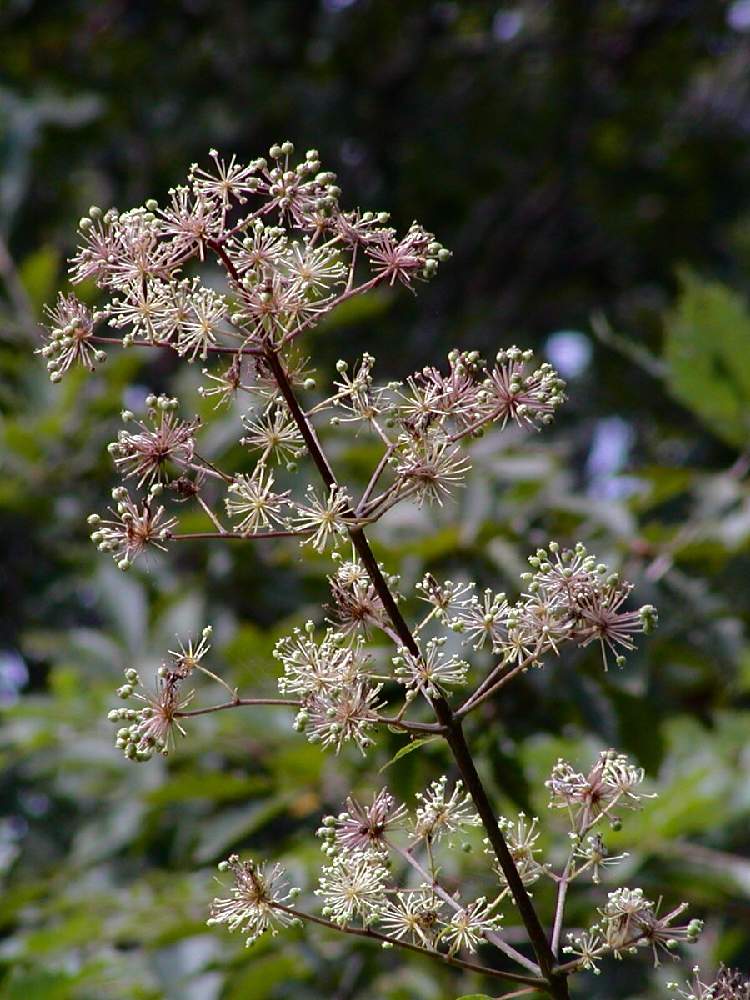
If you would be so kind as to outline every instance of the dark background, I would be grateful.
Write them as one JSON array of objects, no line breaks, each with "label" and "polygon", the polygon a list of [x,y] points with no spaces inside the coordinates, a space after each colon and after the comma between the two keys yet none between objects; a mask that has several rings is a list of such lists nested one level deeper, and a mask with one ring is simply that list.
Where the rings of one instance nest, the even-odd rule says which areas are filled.
[{"label": "dark background", "polygon": [[[250,159],[284,138],[319,149],[325,165],[338,173],[345,206],[389,210],[400,228],[417,218],[455,252],[429,287],[365,299],[305,346],[328,375],[335,359],[371,350],[384,377],[400,377],[457,346],[491,352],[514,341],[547,354],[569,378],[569,401],[553,432],[482,441],[472,487],[434,525],[395,522],[379,534],[380,556],[410,584],[426,567],[447,575],[463,565],[483,584],[512,590],[526,553],[551,536],[584,541],[623,569],[660,611],[662,625],[621,672],[603,674],[595,653],[576,654],[527,679],[487,711],[474,736],[478,757],[502,808],[544,809],[544,769],[563,751],[583,766],[603,745],[624,748],[646,767],[661,796],[612,840],[632,855],[625,879],[670,904],[683,898],[708,922],[705,937],[678,968],[650,971],[646,961],[610,964],[599,979],[580,983],[580,997],[657,998],[694,963],[750,965],[750,795],[748,615],[750,328],[745,299],[750,268],[750,2],[365,2],[42,2],[6,0],[0,9],[0,519],[0,697],[7,711],[0,741],[0,865],[6,884],[0,903],[0,985],[8,997],[80,998],[431,998],[475,992],[488,985],[314,933],[264,942],[252,953],[203,925],[213,863],[233,848],[279,856],[311,882],[317,819],[352,788],[371,789],[398,740],[371,763],[323,757],[275,717],[208,720],[166,764],[127,767],[113,750],[106,716],[124,665],[157,663],[174,636],[214,622],[217,663],[237,683],[273,685],[272,641],[324,600],[326,563],[287,551],[231,555],[195,548],[128,577],[115,573],[87,540],[85,514],[105,508],[112,477],[104,446],[115,435],[119,410],[151,389],[181,391],[195,408],[194,379],[168,360],[116,359],[101,376],[50,386],[34,349],[42,306],[63,285],[78,218],[92,203],[123,208],[166,193],[210,147]],[[448,764],[433,750],[406,758],[389,782],[404,796]],[[570,918],[584,920],[603,897],[583,893]],[[353,471],[369,456],[357,442],[338,456]]]}]

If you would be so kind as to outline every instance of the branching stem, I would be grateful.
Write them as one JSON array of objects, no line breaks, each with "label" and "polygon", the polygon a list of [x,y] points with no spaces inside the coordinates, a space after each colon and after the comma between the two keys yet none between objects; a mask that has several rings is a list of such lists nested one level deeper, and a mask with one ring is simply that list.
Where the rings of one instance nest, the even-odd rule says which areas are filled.
[{"label": "branching stem", "polygon": [[[496,814],[475,766],[473,758],[462,730],[461,721],[443,696],[439,695],[430,700],[466,787],[472,798],[524,925],[543,976],[546,989],[555,1000],[570,1000],[566,975],[555,970],[556,962],[546,934],[522,880],[498,823]],[[266,359],[284,399],[326,487],[337,485],[336,478],[313,427],[300,406],[278,353],[269,345],[266,350]],[[353,526],[348,533],[402,645],[418,658],[420,654],[419,647],[390,590],[362,528]]]}]

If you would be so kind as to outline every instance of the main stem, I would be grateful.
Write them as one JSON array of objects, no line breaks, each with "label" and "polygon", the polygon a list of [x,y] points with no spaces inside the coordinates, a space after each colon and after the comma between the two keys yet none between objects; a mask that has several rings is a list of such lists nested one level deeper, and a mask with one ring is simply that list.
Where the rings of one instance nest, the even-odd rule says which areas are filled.
[{"label": "main stem", "polygon": [[[431,702],[437,719],[444,728],[444,735],[452,752],[465,786],[472,798],[523,922],[550,995],[557,1000],[570,1000],[566,975],[556,971],[556,961],[546,935],[514,862],[497,820],[495,812],[477,771],[463,732],[461,722],[442,695],[436,695]],[[336,478],[314,430],[299,404],[282,362],[274,349],[269,346],[265,355],[283,397],[327,488],[336,485]],[[411,630],[402,615],[384,577],[362,528],[354,527],[348,530],[352,542],[404,647],[417,658],[421,655]]]}]

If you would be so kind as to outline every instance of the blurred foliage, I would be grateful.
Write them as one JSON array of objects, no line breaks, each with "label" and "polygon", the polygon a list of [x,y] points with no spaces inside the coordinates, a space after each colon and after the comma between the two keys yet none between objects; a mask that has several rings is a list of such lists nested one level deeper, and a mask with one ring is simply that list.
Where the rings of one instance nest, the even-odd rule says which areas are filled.
[{"label": "blurred foliage", "polygon": [[[570,375],[570,400],[556,428],[531,439],[512,430],[477,442],[474,474],[456,507],[438,514],[400,510],[374,534],[379,556],[408,591],[426,568],[513,592],[527,552],[551,537],[584,541],[637,582],[639,598],[659,605],[662,626],[619,671],[603,674],[596,653],[579,652],[519,682],[470,726],[480,768],[502,807],[543,811],[542,781],[560,753],[582,763],[610,743],[629,752],[647,768],[660,795],[613,836],[611,847],[630,851],[628,875],[652,896],[688,900],[708,925],[687,963],[750,965],[750,749],[750,650],[745,632],[750,610],[749,378],[750,150],[748,4],[685,0],[629,0],[493,3],[360,0],[148,3],[140,0],[7,0],[0,8],[0,589],[0,698],[4,708],[0,747],[0,993],[37,1000],[275,1000],[283,997],[390,1000],[482,995],[488,984],[311,929],[243,950],[241,943],[204,927],[215,861],[231,849],[271,855],[309,885],[319,856],[313,833],[321,813],[385,780],[405,798],[448,763],[437,743],[396,759],[403,740],[385,737],[370,761],[324,755],[290,730],[290,720],[272,711],[204,717],[169,759],[134,768],[114,750],[107,714],[124,665],[156,666],[174,637],[213,622],[222,672],[244,690],[274,692],[273,640],[293,623],[321,615],[326,561],[286,546],[240,553],[195,546],[127,577],[113,570],[88,541],[84,515],[106,506],[111,475],[106,452],[122,405],[137,406],[149,389],[178,392],[210,418],[193,391],[195,379],[164,358],[119,357],[100,374],[51,387],[32,350],[43,303],[62,281],[76,221],[90,203],[128,205],[165,192],[211,146],[250,157],[281,137],[316,146],[341,179],[345,202],[392,210],[400,226],[416,216],[456,252],[451,263],[420,296],[385,295],[350,304],[308,348],[330,377],[333,359],[372,349],[385,376],[401,376],[456,344],[488,350],[514,340],[539,346]],[[676,971],[628,961],[578,985],[578,997],[653,1000]],[[338,468],[355,482],[373,459],[366,440],[329,440]],[[237,433],[238,413],[211,417],[209,434],[219,450]],[[538,903],[548,919],[550,901],[540,889]]]}]

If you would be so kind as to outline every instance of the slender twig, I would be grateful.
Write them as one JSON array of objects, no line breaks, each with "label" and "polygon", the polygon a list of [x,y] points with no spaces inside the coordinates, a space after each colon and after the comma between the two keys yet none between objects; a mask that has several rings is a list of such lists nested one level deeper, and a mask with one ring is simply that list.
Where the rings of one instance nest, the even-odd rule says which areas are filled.
[{"label": "slender twig", "polygon": [[300,701],[275,698],[237,698],[227,702],[199,709],[175,712],[175,717],[188,718],[241,707],[258,706],[282,706],[292,708],[298,708],[302,706]]},{"label": "slender twig", "polygon": [[570,872],[572,857],[567,862],[561,878],[558,884],[558,888],[554,921],[551,942],[551,950],[555,956],[559,956],[560,941],[563,925],[565,906],[570,879]]},{"label": "slender twig", "polygon": [[487,687],[483,686],[456,711],[456,715],[462,717],[472,711],[521,673],[526,672],[537,658],[536,655],[527,658]]},{"label": "slender twig", "polygon": [[[206,345],[206,351],[213,354],[223,354],[259,356],[263,354],[262,349],[245,345],[234,347],[215,345]],[[169,349],[176,353],[176,348],[171,342],[163,341],[133,340],[130,346],[163,349]],[[122,338],[92,335],[87,338],[87,342],[123,346]]]},{"label": "slender twig", "polygon": [[365,507],[370,496],[395,449],[395,445],[391,442],[387,447],[376,467],[361,497],[356,509],[357,514],[361,514],[365,513]]},{"label": "slender twig", "polygon": [[270,902],[271,906],[299,919],[319,925],[339,932],[364,938],[417,953],[456,967],[479,973],[489,977],[525,984],[544,989],[546,985],[544,980],[514,973],[497,970],[480,964],[459,959],[447,953],[421,947],[399,939],[390,937],[366,927],[343,926],[316,915],[297,910],[276,902]]},{"label": "slender twig", "polygon": [[187,541],[209,539],[215,539],[245,541],[253,541],[271,538],[294,537],[302,537],[312,533],[311,529],[276,530],[254,533],[222,532],[214,532],[208,531],[188,533],[168,533],[167,538],[171,541]]},{"label": "slender twig", "polygon": [[511,1000],[514,998],[531,995],[537,991],[535,987],[526,987],[521,989],[505,993],[494,999],[497,1000]]},{"label": "slender twig", "polygon": [[374,718],[377,723],[399,728],[406,731],[439,735],[444,735],[444,728],[438,723],[426,723],[407,721],[394,717],[387,717],[378,715]]}]

